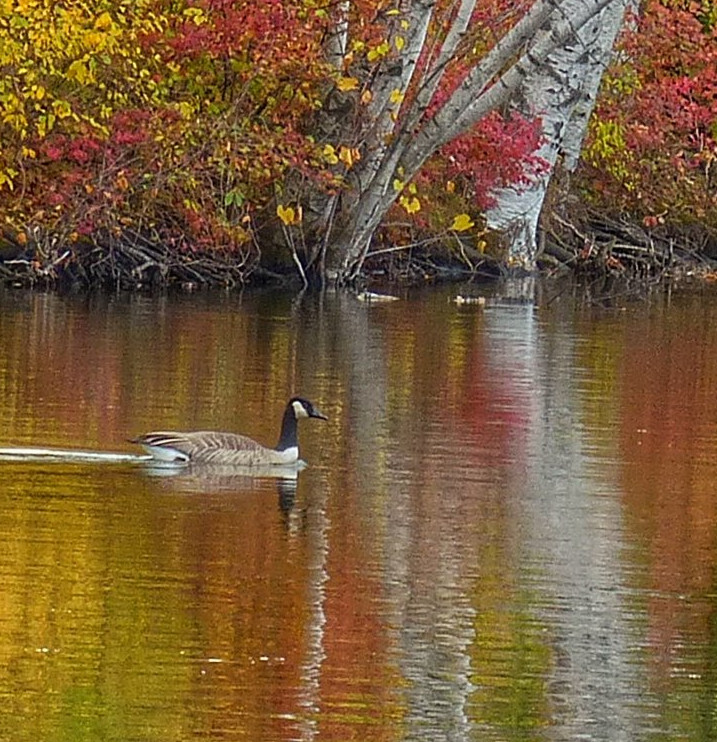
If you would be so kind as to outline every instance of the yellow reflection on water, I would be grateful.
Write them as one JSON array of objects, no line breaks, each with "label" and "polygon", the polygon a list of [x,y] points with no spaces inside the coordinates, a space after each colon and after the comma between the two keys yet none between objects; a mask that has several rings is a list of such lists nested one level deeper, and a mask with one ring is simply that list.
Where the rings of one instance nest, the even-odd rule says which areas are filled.
[{"label": "yellow reflection on water", "polygon": [[599,737],[601,713],[638,738],[648,728],[699,730],[698,699],[710,691],[714,599],[717,346],[711,330],[713,309],[696,328],[694,305],[611,313],[548,309],[502,301],[459,307],[437,292],[370,307],[347,295],[296,298],[268,293],[218,297],[64,297],[27,293],[0,296],[0,447],[21,445],[139,454],[127,439],[150,428],[226,429],[274,444],[287,397],[302,392],[329,414],[328,423],[301,422],[301,451],[310,466],[293,478],[250,477],[236,471],[154,470],[138,462],[0,461],[0,705],[0,739],[327,740],[541,739],[551,727],[566,736]]}]

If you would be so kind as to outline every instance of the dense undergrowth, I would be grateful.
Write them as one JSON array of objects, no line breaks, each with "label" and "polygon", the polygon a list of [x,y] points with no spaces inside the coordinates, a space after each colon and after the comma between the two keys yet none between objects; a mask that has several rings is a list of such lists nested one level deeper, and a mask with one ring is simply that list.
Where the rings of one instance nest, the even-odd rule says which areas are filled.
[{"label": "dense undergrowth", "polygon": [[[128,288],[234,286],[249,282],[296,280],[297,254],[318,255],[310,243],[279,247],[273,237],[292,227],[302,242],[301,208],[285,203],[287,183],[307,182],[329,194],[351,187],[347,175],[361,151],[317,136],[321,112],[342,102],[356,78],[336,75],[325,63],[323,42],[329,26],[324,4],[305,0],[266,0],[262,3],[221,0],[163,0],[63,2],[4,0],[0,7],[0,280],[21,285]],[[658,279],[668,275],[713,274],[717,245],[717,8],[711,0],[649,0],[629,23],[604,84],[580,167],[568,183],[555,184],[544,214],[541,268]],[[538,123],[502,113],[487,117],[471,135],[458,139],[432,158],[413,182],[406,185],[370,249],[363,277],[417,282],[474,275],[498,275],[511,269],[482,225],[481,212],[490,202],[490,188],[525,179],[540,164],[530,159],[539,135]],[[357,4],[362,34],[347,63],[384,64],[390,57],[381,34],[387,4],[366,0]],[[494,0],[475,21],[473,56],[482,54],[496,32],[514,23],[514,4]]]}]

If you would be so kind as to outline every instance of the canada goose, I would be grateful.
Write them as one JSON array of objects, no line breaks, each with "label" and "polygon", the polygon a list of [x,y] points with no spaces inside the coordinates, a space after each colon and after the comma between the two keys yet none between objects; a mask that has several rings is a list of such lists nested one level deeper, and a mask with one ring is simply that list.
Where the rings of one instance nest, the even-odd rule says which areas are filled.
[{"label": "canada goose", "polygon": [[297,432],[297,419],[308,418],[329,419],[309,401],[300,397],[293,397],[288,401],[283,417],[279,440],[275,448],[268,448],[245,436],[224,432],[205,431],[191,432],[150,432],[131,441],[139,444],[155,459],[172,462],[189,462],[258,467],[257,466],[294,464],[299,461],[299,454]]}]

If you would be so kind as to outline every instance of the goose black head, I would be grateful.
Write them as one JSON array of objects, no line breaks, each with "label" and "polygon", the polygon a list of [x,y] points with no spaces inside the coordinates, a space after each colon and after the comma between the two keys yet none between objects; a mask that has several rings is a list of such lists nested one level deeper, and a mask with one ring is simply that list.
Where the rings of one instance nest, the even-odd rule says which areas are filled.
[{"label": "goose black head", "polygon": [[293,410],[294,416],[296,419],[303,418],[316,418],[324,420],[328,419],[326,415],[325,415],[308,400],[298,396],[290,399],[289,404]]}]

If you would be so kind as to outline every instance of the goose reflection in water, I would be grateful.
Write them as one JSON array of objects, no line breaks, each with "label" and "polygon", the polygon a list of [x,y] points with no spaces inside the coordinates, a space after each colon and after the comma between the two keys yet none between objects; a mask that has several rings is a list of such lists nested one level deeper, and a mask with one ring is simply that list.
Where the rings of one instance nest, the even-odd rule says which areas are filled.
[{"label": "goose reflection in water", "polygon": [[308,465],[302,460],[283,465],[262,465],[244,466],[215,464],[210,466],[179,462],[173,463],[160,461],[148,454],[142,455],[83,450],[28,447],[0,447],[0,461],[35,463],[108,464],[135,464],[147,475],[167,480],[173,491],[189,494],[209,494],[260,490],[267,479],[275,480],[281,511],[287,515],[293,508],[296,496],[298,475]]},{"label": "goose reflection in water", "polygon": [[300,460],[293,464],[282,466],[272,465],[243,467],[239,466],[168,464],[150,458],[143,461],[142,470],[149,476],[166,480],[167,488],[173,491],[188,494],[213,494],[246,492],[264,488],[267,480],[274,480],[279,500],[280,510],[287,516],[293,510],[296,498],[299,473],[307,467],[306,461]]}]

